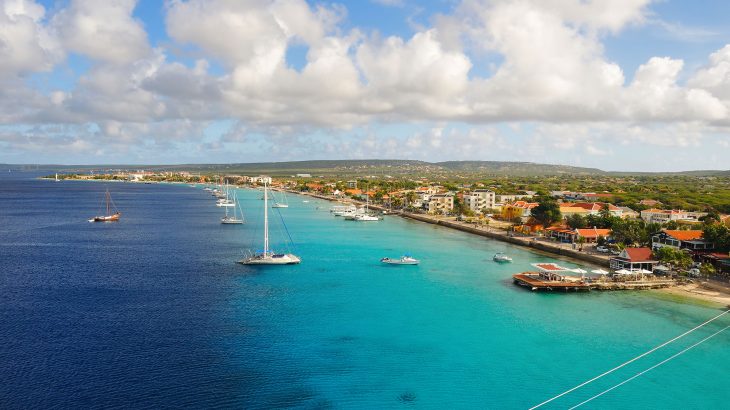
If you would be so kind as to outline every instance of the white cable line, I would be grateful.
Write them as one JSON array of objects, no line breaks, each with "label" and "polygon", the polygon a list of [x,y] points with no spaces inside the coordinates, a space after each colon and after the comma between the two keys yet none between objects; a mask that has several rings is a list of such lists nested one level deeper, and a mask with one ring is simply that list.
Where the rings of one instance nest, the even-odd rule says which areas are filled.
[{"label": "white cable line", "polygon": [[730,324],[709,336],[686,348],[673,355],[668,358],[645,370],[638,373],[633,376],[590,398],[570,408],[569,410],[573,410],[619,387],[644,374],[660,366],[682,354],[701,344],[719,334],[729,328],[730,328]]},{"label": "white cable line", "polygon": [[641,358],[646,356],[687,335],[708,324],[713,321],[730,312],[730,310],[727,310],[722,313],[695,327],[655,347],[650,350],[603,373],[576,386],[545,401],[530,408],[529,410],[534,410],[554,400],[580,388],[609,374]]}]

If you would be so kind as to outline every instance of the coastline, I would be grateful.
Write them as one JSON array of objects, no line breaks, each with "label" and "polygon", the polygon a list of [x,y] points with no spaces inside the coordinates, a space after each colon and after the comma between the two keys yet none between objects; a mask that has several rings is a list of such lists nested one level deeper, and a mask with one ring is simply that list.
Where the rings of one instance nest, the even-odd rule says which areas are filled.
[{"label": "coastline", "polygon": [[[563,258],[575,263],[587,264],[605,268],[608,263],[608,256],[588,254],[543,241],[532,240],[532,238],[517,236],[510,236],[507,232],[495,228],[474,226],[464,222],[441,219],[428,215],[400,211],[387,214],[412,220],[441,226],[527,248],[534,252],[548,254],[553,257]],[[703,283],[691,283],[665,288],[647,290],[650,292],[681,303],[697,303],[719,308],[730,308],[730,286]],[[350,199],[339,199],[311,193],[286,190],[286,192],[320,199],[328,201],[362,205],[362,202]],[[377,210],[388,211],[385,207],[370,204],[369,207]]]}]

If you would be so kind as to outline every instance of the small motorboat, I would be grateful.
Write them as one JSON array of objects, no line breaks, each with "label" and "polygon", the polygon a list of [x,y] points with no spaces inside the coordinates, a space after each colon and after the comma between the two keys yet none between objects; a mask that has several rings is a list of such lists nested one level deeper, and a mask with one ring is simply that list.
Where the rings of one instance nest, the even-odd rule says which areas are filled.
[{"label": "small motorboat", "polygon": [[397,258],[392,258],[386,257],[381,259],[381,262],[385,264],[396,265],[417,265],[421,262],[419,260],[407,255],[405,255],[400,258],[396,259]]},{"label": "small motorboat", "polygon": [[496,262],[501,262],[499,263],[508,262],[512,262],[512,258],[508,256],[501,252],[499,252],[493,256],[493,260]]}]

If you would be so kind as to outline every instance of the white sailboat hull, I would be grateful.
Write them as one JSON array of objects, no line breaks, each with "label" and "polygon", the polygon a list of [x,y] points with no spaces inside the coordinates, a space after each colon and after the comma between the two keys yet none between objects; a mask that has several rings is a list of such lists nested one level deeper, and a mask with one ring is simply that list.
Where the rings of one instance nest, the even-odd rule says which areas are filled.
[{"label": "white sailboat hull", "polygon": [[216,206],[221,207],[235,207],[235,203],[217,203]]},{"label": "white sailboat hull", "polygon": [[286,204],[274,203],[276,204],[272,205],[272,208],[286,208],[290,207]]},{"label": "white sailboat hull", "polygon": [[242,224],[245,222],[241,219],[227,217],[229,218],[223,217],[225,218],[221,218],[221,224]]},{"label": "white sailboat hull", "polygon": [[281,265],[298,264],[302,261],[300,258],[292,254],[267,254],[269,255],[258,254],[238,261],[238,263],[245,265]]}]

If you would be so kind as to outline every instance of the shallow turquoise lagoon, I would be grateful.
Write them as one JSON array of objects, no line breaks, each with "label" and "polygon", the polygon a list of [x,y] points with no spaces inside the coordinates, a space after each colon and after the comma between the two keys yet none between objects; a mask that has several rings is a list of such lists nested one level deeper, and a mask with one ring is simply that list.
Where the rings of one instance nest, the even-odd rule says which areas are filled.
[{"label": "shallow turquoise lagoon", "polygon": [[[669,301],[647,292],[625,292],[574,294],[537,294],[511,284],[511,274],[530,269],[530,263],[555,260],[568,267],[580,266],[489,239],[390,216],[379,222],[353,222],[334,217],[328,211],[332,203],[290,194],[290,208],[280,210],[296,245],[293,249],[304,260],[300,266],[257,268],[240,267],[241,275],[236,278],[238,294],[229,313],[248,323],[246,331],[226,339],[233,368],[253,366],[262,373],[255,403],[262,406],[393,408],[408,406],[423,408],[528,408],[644,352],[718,314],[721,310]],[[726,332],[623,386],[587,404],[587,408],[727,408],[730,397],[726,377],[730,369],[730,332]],[[602,379],[551,403],[546,408],[568,408],[655,364],[730,323],[729,315]],[[260,243],[262,210],[261,191],[239,190],[248,221],[247,228],[231,233],[230,242]],[[407,252],[423,261],[419,266],[382,266],[378,260],[385,256],[397,257]],[[514,258],[514,264],[496,264],[490,258],[501,250]],[[273,222],[272,237],[282,239],[286,233],[281,224]],[[274,209],[270,215],[275,222],[280,217]]]}]

